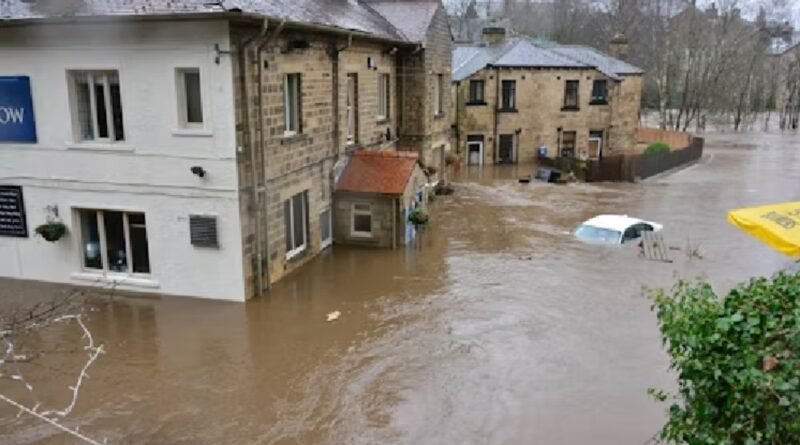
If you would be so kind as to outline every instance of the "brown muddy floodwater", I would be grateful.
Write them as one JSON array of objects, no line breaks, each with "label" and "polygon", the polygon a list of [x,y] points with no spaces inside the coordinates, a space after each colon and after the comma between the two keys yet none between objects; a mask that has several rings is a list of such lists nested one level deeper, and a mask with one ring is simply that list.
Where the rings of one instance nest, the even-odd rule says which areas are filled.
[{"label": "brown muddy floodwater", "polygon": [[[457,193],[434,203],[433,223],[414,248],[394,251],[361,250],[337,247],[275,286],[270,295],[242,305],[174,298],[98,300],[90,317],[93,333],[108,351],[92,369],[76,409],[66,423],[110,444],[303,444],[448,444],[641,445],[662,426],[664,408],[646,396],[648,386],[672,386],[653,314],[641,288],[671,285],[676,277],[705,277],[722,289],[753,275],[763,275],[794,266],[789,260],[729,225],[724,216],[729,208],[794,199],[800,197],[800,135],[709,135],[705,159],[688,169],[638,184],[568,185],[518,184],[515,177],[530,173],[531,166],[462,171],[456,180]],[[589,246],[574,241],[569,232],[584,218],[609,212],[630,214],[665,224],[665,238],[675,246],[699,245],[702,260],[674,251],[674,264],[640,260],[636,249]],[[74,444],[75,440],[7,406],[0,406],[0,444]],[[67,353],[52,370],[31,371],[32,384],[52,403],[66,400],[64,371],[78,361]],[[0,293],[17,294],[25,284],[0,281]],[[78,343],[77,331],[66,330],[54,336]],[[21,395],[9,382],[0,380],[0,392]],[[325,322],[325,314],[338,309],[343,314],[337,322]],[[47,295],[46,286],[32,290]]]}]

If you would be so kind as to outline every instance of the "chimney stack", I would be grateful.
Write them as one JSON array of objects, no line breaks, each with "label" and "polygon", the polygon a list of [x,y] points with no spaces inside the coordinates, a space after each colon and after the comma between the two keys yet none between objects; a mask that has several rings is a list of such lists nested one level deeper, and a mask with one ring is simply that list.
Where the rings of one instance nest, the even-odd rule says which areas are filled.
[{"label": "chimney stack", "polygon": [[626,59],[628,55],[629,43],[627,38],[623,33],[618,33],[610,40],[609,45],[609,51],[611,56],[618,59],[622,60]]},{"label": "chimney stack", "polygon": [[491,27],[487,27],[483,28],[482,33],[483,39],[487,44],[492,45],[500,44],[504,42],[506,37],[506,29],[502,27],[495,26]]}]

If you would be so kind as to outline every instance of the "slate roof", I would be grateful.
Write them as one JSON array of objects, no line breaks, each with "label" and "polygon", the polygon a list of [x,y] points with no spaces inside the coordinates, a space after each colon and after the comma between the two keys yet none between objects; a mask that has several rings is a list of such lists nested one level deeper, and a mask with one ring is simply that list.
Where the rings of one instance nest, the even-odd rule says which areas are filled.
[{"label": "slate roof", "polygon": [[51,19],[67,17],[92,17],[99,16],[130,17],[156,15],[243,13],[278,19],[285,19],[290,22],[312,24],[342,30],[352,30],[395,41],[422,42],[438,2],[402,1],[385,5],[381,2],[370,5],[361,0],[0,0],[0,21]]},{"label": "slate roof", "polygon": [[538,43],[528,38],[522,37],[509,37],[505,42],[496,45],[476,44],[455,46],[453,54],[453,80],[457,81],[465,79],[486,66],[513,67],[564,68],[592,68],[597,69],[609,77],[614,78],[626,75],[636,75],[644,73],[641,69],[603,53],[591,47],[572,45],[561,45],[549,43]]},{"label": "slate roof", "polygon": [[402,195],[405,191],[413,172],[417,165],[418,154],[414,152],[402,151],[387,151],[359,150],[352,153],[350,161],[340,177],[336,185],[336,191],[341,191],[365,193],[373,193],[391,195]]},{"label": "slate roof", "polygon": [[414,42],[424,42],[429,28],[436,12],[439,7],[439,2],[423,1],[400,1],[385,0],[383,1],[376,1],[368,5],[389,21],[396,29],[400,31],[407,40]]}]

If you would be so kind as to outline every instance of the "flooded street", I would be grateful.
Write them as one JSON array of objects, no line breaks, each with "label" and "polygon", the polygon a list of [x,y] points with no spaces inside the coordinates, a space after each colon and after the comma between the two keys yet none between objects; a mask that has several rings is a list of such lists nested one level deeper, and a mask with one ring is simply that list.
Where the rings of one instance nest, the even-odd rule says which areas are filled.
[{"label": "flooded street", "polygon": [[[664,407],[647,397],[646,388],[671,386],[655,320],[642,288],[669,286],[678,278],[704,277],[723,289],[754,275],[768,275],[793,265],[790,260],[728,224],[724,215],[732,208],[797,199],[800,194],[800,135],[709,135],[703,160],[690,168],[638,184],[518,184],[515,178],[530,173],[530,166],[461,171],[455,178],[456,195],[438,198],[433,206],[432,224],[413,249],[392,251],[336,247],[272,288],[271,295],[242,304],[175,298],[118,298],[96,301],[90,320],[91,331],[108,352],[92,367],[75,411],[65,423],[109,444],[409,444],[455,444],[638,445],[648,440],[662,425]],[[580,244],[570,234],[578,222],[600,213],[624,213],[664,224],[667,243],[677,247],[696,246],[702,259],[672,250],[673,264],[641,260],[635,247],[615,248]],[[73,439],[11,407],[0,404],[0,444],[74,444]],[[64,403],[67,399],[66,361],[80,359],[72,355],[61,361],[58,370],[31,369],[31,382],[47,402]],[[0,281],[0,296],[19,293],[20,282]],[[0,391],[31,401],[10,382],[0,379]],[[79,331],[65,330],[60,336],[79,344]],[[324,316],[337,309],[341,319],[327,323]],[[50,287],[35,286],[44,295]]]}]

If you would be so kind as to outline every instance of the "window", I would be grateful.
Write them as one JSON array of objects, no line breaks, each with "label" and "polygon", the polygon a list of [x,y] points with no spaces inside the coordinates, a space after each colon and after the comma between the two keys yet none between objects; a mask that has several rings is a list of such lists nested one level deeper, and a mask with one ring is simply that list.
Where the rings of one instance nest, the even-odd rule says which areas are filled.
[{"label": "window", "polygon": [[471,80],[469,87],[469,103],[484,103],[485,101],[484,90],[485,84],[483,80]]},{"label": "window", "polygon": [[367,203],[352,203],[351,222],[351,235],[362,237],[372,237],[372,218],[371,205]]},{"label": "window", "polygon": [[390,104],[390,79],[389,74],[379,74],[378,95],[378,120],[387,120],[390,116],[389,110]]},{"label": "window", "polygon": [[595,80],[593,83],[592,91],[591,104],[607,104],[607,80]]},{"label": "window", "polygon": [[564,109],[578,109],[579,105],[579,80],[567,80],[565,86]]},{"label": "window", "polygon": [[576,136],[576,131],[568,131],[562,133],[562,137],[560,151],[560,155],[563,157],[570,157],[570,158],[575,156]]},{"label": "window", "polygon": [[358,92],[357,94],[358,83],[357,74],[348,74],[347,79],[347,84],[346,88],[347,92],[346,105],[347,131],[347,144],[355,144],[358,140]]},{"label": "window", "polygon": [[285,233],[286,245],[286,258],[289,259],[296,256],[304,251],[307,246],[308,220],[307,209],[307,193],[303,192],[293,196],[284,202]]},{"label": "window", "polygon": [[100,210],[89,210],[83,209],[78,211],[81,230],[82,262],[84,268],[115,272],[132,273],[150,273],[149,253],[145,217],[143,213]]},{"label": "window", "polygon": [[503,80],[501,86],[502,84],[502,95],[501,110],[516,110],[516,99],[515,95],[516,85],[516,81],[512,80]]},{"label": "window", "polygon": [[97,141],[112,142],[124,140],[124,133],[119,78],[117,71],[74,71],[69,73],[74,94],[73,99],[74,124],[76,128],[76,138],[80,141]]},{"label": "window", "polygon": [[284,135],[293,135],[301,131],[301,74],[285,74],[284,81],[284,122],[285,126]]},{"label": "window", "polygon": [[444,77],[442,74],[438,74],[436,78],[435,89],[435,95],[436,105],[435,110],[436,116],[440,116],[444,115],[444,96],[445,92],[444,83]]},{"label": "window", "polygon": [[176,70],[177,76],[177,85],[179,108],[179,117],[181,126],[186,127],[201,127],[203,123],[203,111],[201,91],[200,74],[199,69],[195,68],[181,68]]},{"label": "window", "polygon": [[321,212],[319,217],[320,221],[321,244],[321,248],[326,248],[332,244],[332,230],[331,209],[327,208]]}]

